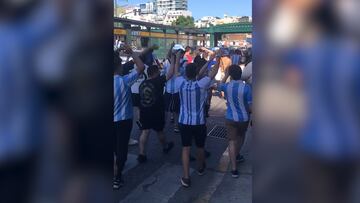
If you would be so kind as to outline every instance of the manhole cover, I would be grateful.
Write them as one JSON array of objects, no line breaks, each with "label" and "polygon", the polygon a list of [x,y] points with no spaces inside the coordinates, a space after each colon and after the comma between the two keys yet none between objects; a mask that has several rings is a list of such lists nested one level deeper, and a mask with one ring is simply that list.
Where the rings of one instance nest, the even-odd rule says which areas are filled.
[{"label": "manhole cover", "polygon": [[227,135],[226,128],[223,126],[216,126],[209,132],[208,136],[211,137],[213,137],[223,139],[227,139]]}]

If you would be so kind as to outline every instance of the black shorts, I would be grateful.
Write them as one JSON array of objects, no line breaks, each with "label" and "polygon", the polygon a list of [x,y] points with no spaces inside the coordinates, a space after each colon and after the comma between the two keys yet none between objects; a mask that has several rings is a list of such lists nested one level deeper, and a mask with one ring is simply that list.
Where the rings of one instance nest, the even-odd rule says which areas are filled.
[{"label": "black shorts", "polygon": [[206,125],[195,125],[197,126],[189,125],[179,124],[179,126],[182,142],[183,147],[188,147],[192,145],[192,141],[194,137],[195,138],[195,142],[197,147],[200,148],[204,148],[206,139],[207,131]]},{"label": "black shorts", "polygon": [[143,130],[148,130],[152,129],[156,131],[157,132],[163,131],[165,126],[165,112],[164,110],[160,110],[152,112],[145,112],[140,109],[140,121]]},{"label": "black shorts", "polygon": [[165,111],[168,112],[180,113],[180,98],[179,93],[171,94],[166,92],[164,95],[165,107]]},{"label": "black shorts", "polygon": [[132,93],[132,103],[134,107],[139,107],[140,105],[140,94]]}]

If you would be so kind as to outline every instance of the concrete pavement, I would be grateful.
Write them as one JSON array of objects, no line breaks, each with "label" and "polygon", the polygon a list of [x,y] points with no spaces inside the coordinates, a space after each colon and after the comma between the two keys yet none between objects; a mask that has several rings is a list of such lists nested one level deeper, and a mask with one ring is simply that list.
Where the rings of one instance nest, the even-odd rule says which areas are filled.
[{"label": "concrete pavement", "polygon": [[[173,128],[171,124],[167,124],[166,133],[169,140],[174,141],[175,146],[169,154],[163,155],[161,147],[156,135],[153,131],[148,139],[147,151],[148,161],[143,164],[138,164],[136,158],[138,151],[138,146],[131,146],[129,149],[129,155],[124,174],[125,186],[119,190],[113,192],[116,203],[123,202],[139,203],[144,202],[148,203],[155,202],[215,202],[233,202],[250,203],[252,200],[252,169],[250,153],[251,134],[251,129],[248,130],[246,142],[242,152],[245,155],[246,161],[239,165],[240,178],[236,179],[232,178],[228,169],[229,165],[229,160],[227,150],[227,140],[220,139],[211,137],[207,137],[206,149],[212,154],[207,160],[207,167],[206,174],[200,177],[194,171],[196,168],[196,162],[191,162],[192,174],[191,176],[192,184],[191,188],[183,188],[180,183],[180,179],[182,176],[181,151],[181,142],[180,135],[173,132]],[[207,122],[208,132],[216,125],[224,125],[225,101],[217,97],[213,97],[210,113],[210,117]],[[138,139],[140,132],[135,124],[131,138]],[[191,153],[195,154],[195,148],[194,146]]]}]

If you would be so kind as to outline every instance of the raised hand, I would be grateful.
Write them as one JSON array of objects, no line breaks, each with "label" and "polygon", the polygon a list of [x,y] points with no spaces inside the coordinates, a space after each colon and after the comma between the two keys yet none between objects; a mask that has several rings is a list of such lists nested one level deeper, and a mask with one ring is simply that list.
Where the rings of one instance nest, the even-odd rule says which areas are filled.
[{"label": "raised hand", "polygon": [[217,54],[215,53],[214,53],[210,55],[209,61],[212,61],[216,58]]},{"label": "raised hand", "polygon": [[153,45],[152,45],[151,49],[156,50],[160,49],[159,48],[159,46],[155,44]]},{"label": "raised hand", "polygon": [[123,45],[122,49],[123,49],[125,54],[132,55],[133,54],[133,50],[132,49],[129,45],[125,44],[126,45]]}]

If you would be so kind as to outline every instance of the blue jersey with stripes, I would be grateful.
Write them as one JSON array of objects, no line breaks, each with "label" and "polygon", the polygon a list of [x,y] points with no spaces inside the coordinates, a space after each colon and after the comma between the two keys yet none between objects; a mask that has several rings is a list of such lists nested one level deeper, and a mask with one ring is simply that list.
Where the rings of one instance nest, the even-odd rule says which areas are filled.
[{"label": "blue jersey with stripes", "polygon": [[246,107],[252,103],[252,94],[250,86],[242,82],[243,81],[237,81],[233,80],[228,83],[224,83],[219,86],[219,90],[224,92],[227,102],[227,104],[226,119],[237,122],[244,122],[249,121],[249,114]]},{"label": "blue jersey with stripes", "polygon": [[116,75],[114,77],[114,122],[116,122],[131,119],[133,118],[133,109],[131,95],[131,84],[137,79],[139,75],[136,70],[124,76]]},{"label": "blue jersey with stripes", "polygon": [[239,65],[241,60],[241,56],[236,54],[235,54],[231,56],[232,64],[233,65]]},{"label": "blue jersey with stripes", "polygon": [[205,77],[198,81],[193,81],[187,80],[183,77],[176,77],[176,85],[179,89],[180,101],[180,108],[179,123],[186,125],[204,125],[205,123],[204,109],[207,96],[207,92],[211,83],[211,79],[209,77]]},{"label": "blue jersey with stripes", "polygon": [[[360,47],[354,44],[351,40],[337,41],[325,38],[317,43],[313,44],[311,48],[301,49],[294,50],[293,56],[288,59],[292,64],[296,64],[296,66],[306,80],[304,85],[306,96],[308,103],[306,111],[305,127],[299,140],[301,149],[310,155],[322,160],[337,162],[356,161],[360,159],[360,138],[359,134],[360,130],[359,122],[360,116],[358,109],[360,101]],[[338,50],[335,57],[329,57],[333,52],[334,46]]]},{"label": "blue jersey with stripes", "polygon": [[[167,82],[165,88],[165,90],[167,93],[174,94],[179,92],[179,88],[177,87],[176,86],[176,76],[174,76],[169,80]],[[184,75],[185,72],[186,60],[181,60],[180,64],[180,68],[179,69],[180,75]],[[166,74],[169,71],[170,67],[170,63],[166,63],[168,64],[165,64],[164,70],[162,74]]]}]

